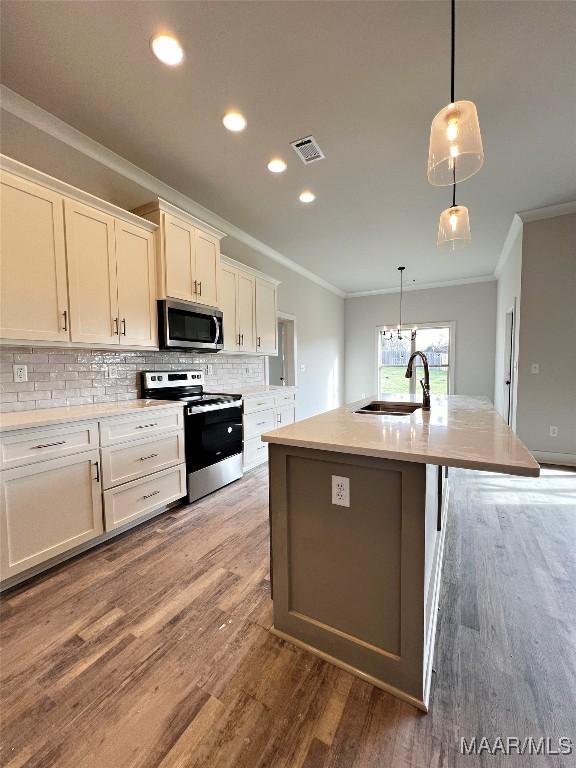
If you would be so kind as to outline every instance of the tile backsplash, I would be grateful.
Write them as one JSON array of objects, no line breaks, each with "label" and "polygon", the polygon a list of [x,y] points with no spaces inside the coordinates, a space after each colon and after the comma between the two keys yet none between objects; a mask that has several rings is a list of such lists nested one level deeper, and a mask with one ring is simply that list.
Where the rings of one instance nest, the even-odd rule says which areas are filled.
[{"label": "tile backsplash", "polygon": [[[199,369],[205,372],[205,386],[208,391],[219,391],[265,383],[265,357],[222,354],[204,355],[179,351],[135,351],[91,350],[64,348],[12,347],[4,346],[0,351],[0,411],[13,411],[135,399],[140,396],[140,372],[144,370],[158,370]],[[17,364],[27,365],[28,381],[15,383],[13,367]]]}]

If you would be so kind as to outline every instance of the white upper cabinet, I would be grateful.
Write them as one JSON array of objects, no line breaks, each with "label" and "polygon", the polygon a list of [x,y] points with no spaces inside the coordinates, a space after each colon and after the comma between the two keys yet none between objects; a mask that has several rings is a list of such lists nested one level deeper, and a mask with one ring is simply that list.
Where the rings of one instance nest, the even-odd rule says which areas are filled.
[{"label": "white upper cabinet", "polygon": [[157,346],[154,225],[109,203],[1,155],[2,166],[2,233],[0,338],[11,340],[75,343],[92,345]]},{"label": "white upper cabinet", "polygon": [[66,262],[62,198],[60,194],[2,170],[1,177],[1,207],[0,338],[50,342],[69,341],[69,312],[66,279]]},{"label": "white upper cabinet", "polygon": [[224,351],[238,351],[237,298],[237,280],[238,274],[235,269],[224,263],[221,266],[220,279],[219,306],[223,313],[223,324],[224,346]]},{"label": "white upper cabinet", "polygon": [[222,256],[220,286],[220,307],[223,312],[224,338],[224,348],[228,351],[273,355],[277,355],[277,290],[278,282],[227,257]]},{"label": "white upper cabinet", "polygon": [[276,297],[277,291],[276,286],[268,281],[261,278],[257,278],[255,287],[256,293],[256,347],[258,352],[267,355],[276,355],[278,352],[277,341],[277,314]]},{"label": "white upper cabinet", "polygon": [[114,218],[96,209],[71,200],[65,200],[66,240],[67,247],[71,324],[71,341],[110,344],[118,343],[120,331],[119,318]]},{"label": "white upper cabinet", "polygon": [[237,314],[238,336],[238,350],[245,352],[256,352],[256,346],[255,299],[255,278],[242,272],[238,272],[237,285]]},{"label": "white upper cabinet", "polygon": [[157,224],[158,228],[156,236],[158,266],[157,270],[158,282],[158,298],[174,298],[214,307],[220,304],[219,289],[220,267],[220,241],[225,234],[200,221],[190,214],[159,198],[152,202],[135,209],[135,213]]},{"label": "white upper cabinet", "polygon": [[120,220],[115,221],[115,231],[119,318],[120,328],[120,344],[132,346],[156,346],[158,342],[155,285],[155,262],[154,233]]}]

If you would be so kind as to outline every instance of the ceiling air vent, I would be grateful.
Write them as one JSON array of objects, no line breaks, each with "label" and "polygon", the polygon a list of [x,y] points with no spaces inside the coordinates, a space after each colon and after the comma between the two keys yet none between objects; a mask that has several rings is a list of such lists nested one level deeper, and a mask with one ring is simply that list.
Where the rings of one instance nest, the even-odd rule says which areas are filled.
[{"label": "ceiling air vent", "polygon": [[309,164],[325,158],[324,154],[313,136],[309,136],[297,140],[290,143],[304,164]]}]

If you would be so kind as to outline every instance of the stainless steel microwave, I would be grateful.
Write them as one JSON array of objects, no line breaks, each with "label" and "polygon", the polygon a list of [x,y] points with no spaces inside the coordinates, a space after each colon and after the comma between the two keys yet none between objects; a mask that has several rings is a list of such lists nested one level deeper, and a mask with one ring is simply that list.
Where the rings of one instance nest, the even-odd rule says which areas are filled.
[{"label": "stainless steel microwave", "polygon": [[217,352],[223,349],[223,313],[218,309],[195,304],[190,302],[168,299],[158,301],[159,344],[161,348],[196,350],[204,352]]}]

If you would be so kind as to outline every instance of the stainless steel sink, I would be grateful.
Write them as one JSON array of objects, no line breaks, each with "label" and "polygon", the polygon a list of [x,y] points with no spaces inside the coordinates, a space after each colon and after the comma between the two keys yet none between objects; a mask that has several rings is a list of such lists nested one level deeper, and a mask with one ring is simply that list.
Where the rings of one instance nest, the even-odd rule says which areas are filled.
[{"label": "stainless steel sink", "polygon": [[403,416],[411,414],[423,406],[420,404],[401,402],[379,401],[372,401],[364,406],[360,409],[355,411],[355,413],[362,414],[371,414],[394,415]]}]

